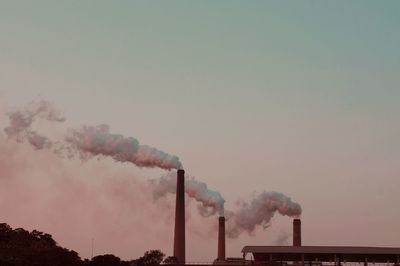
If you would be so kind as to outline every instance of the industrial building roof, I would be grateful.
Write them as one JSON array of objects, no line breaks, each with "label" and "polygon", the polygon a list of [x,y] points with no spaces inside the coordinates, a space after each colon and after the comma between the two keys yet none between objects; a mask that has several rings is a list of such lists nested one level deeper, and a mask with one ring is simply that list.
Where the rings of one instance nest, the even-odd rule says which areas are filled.
[{"label": "industrial building roof", "polygon": [[249,253],[253,253],[254,260],[259,261],[285,261],[332,262],[342,261],[347,262],[355,262],[390,263],[400,264],[400,248],[368,247],[336,246],[245,246],[242,251],[245,255]]},{"label": "industrial building roof", "polygon": [[384,247],[365,247],[343,246],[301,246],[297,247],[293,246],[246,246],[242,249],[242,253],[276,253],[274,254],[283,253],[294,253],[303,254],[310,253],[319,254],[317,253],[326,254],[378,254],[382,254],[400,255],[400,248]]}]

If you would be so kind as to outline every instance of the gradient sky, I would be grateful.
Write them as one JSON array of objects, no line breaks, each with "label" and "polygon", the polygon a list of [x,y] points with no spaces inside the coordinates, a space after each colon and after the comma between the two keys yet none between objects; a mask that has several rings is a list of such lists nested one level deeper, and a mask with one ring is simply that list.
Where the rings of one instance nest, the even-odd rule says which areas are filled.
[{"label": "gradient sky", "polygon": [[[256,192],[275,189],[288,195],[303,206],[303,244],[308,245],[355,245],[400,246],[400,140],[400,16],[400,1],[341,0],[337,1],[92,1],[13,1],[0,2],[0,101],[3,110],[35,100],[44,99],[54,103],[74,125],[108,123],[112,131],[135,137],[143,142],[180,156],[186,170],[222,193],[227,201],[226,206],[233,208],[237,199],[248,199]],[[258,230],[253,238],[245,236],[227,243],[229,256],[240,256],[241,246],[271,243],[280,230],[290,232],[291,218],[277,217],[268,231]],[[89,256],[88,251],[52,227],[36,224],[21,211],[0,215],[0,221],[31,229],[37,228],[53,234],[59,243],[77,251],[83,256]],[[189,232],[188,241],[189,260],[209,260],[216,257],[215,238],[198,238]],[[124,258],[133,257],[149,248],[158,248],[155,235],[143,250],[119,249],[116,243],[101,243],[98,253],[111,251]],[[132,165],[124,171],[157,178],[163,171],[140,169]],[[164,252],[171,254],[173,223],[162,241]],[[138,246],[139,236],[123,244]],[[143,227],[138,234],[152,234],[152,230]],[[66,166],[80,172],[80,164]],[[4,111],[1,120],[4,126],[7,122]],[[42,183],[39,176],[34,182]],[[3,203],[11,199],[2,197]]]}]

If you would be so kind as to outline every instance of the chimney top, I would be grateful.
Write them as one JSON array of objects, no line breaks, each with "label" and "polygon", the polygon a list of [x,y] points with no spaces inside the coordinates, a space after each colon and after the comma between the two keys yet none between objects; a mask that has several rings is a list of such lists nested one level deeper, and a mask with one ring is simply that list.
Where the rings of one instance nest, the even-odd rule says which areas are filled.
[{"label": "chimney top", "polygon": [[299,219],[294,219],[293,222],[293,246],[301,246],[301,220]]}]

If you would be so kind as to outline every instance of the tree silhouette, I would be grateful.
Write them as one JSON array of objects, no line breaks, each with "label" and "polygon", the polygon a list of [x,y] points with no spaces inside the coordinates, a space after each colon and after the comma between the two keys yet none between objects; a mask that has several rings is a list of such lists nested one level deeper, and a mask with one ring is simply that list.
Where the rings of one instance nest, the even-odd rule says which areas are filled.
[{"label": "tree silhouette", "polygon": [[165,258],[163,262],[164,264],[171,265],[178,264],[178,261],[176,257],[174,256],[170,256],[166,258]]},{"label": "tree silhouette", "polygon": [[138,259],[131,262],[133,266],[145,266],[156,265],[160,265],[163,260],[163,259],[165,256],[166,255],[159,250],[149,250],[151,251],[146,251],[144,255]]},{"label": "tree silhouette", "polygon": [[93,258],[89,265],[92,266],[116,266],[129,265],[127,262],[121,261],[122,260],[118,257],[114,255],[110,254],[106,254],[104,255],[100,255]]},{"label": "tree silhouette", "polygon": [[[0,266],[148,266],[159,265],[162,263],[165,256],[160,250],[154,250],[146,251],[143,256],[135,260],[125,261],[114,255],[110,254],[100,255],[95,257],[91,260],[86,259],[82,261],[76,251],[66,249],[57,245],[56,241],[49,234],[34,230],[30,232],[22,228],[12,229],[7,223],[0,223]],[[172,264],[176,263],[176,258],[172,257],[168,257],[164,262],[166,264]]]},{"label": "tree silhouette", "polygon": [[69,266],[82,265],[82,261],[76,252],[58,246],[50,234],[43,233],[36,230],[30,232],[22,228],[13,229],[8,225],[3,222],[0,226],[0,265],[27,266],[33,265],[48,266]]}]

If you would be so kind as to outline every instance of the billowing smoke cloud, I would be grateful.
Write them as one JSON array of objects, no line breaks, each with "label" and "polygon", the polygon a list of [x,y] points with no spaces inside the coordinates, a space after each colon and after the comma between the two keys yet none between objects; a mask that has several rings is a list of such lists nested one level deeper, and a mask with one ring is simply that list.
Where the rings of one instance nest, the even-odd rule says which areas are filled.
[{"label": "billowing smoke cloud", "polygon": [[290,245],[289,244],[289,240],[291,236],[291,234],[285,231],[280,231],[279,235],[277,237],[274,241],[274,244],[280,246]]},{"label": "billowing smoke cloud", "polygon": [[[52,122],[62,122],[66,120],[53,107],[50,103],[42,101],[37,104],[31,104],[26,108],[9,114],[10,125],[3,129],[8,137],[19,142],[26,140],[37,149],[50,149],[58,155],[66,153],[69,159],[78,153],[82,159],[86,159],[97,156],[105,156],[110,157],[119,162],[129,162],[141,167],[156,167],[169,170],[183,168],[178,157],[146,145],[141,145],[137,139],[110,132],[109,126],[105,125],[93,126],[84,126],[79,129],[69,129],[62,140],[53,141],[49,137],[40,134],[32,129],[32,125],[38,118]],[[226,230],[228,237],[237,237],[244,232],[251,234],[257,226],[268,227],[271,219],[276,213],[292,217],[301,216],[301,206],[280,192],[263,192],[248,203],[242,203],[237,211],[226,211],[225,215],[228,221]],[[205,217],[217,214],[224,215],[224,200],[220,193],[209,189],[206,184],[191,177],[187,177],[185,183],[185,191],[188,196],[201,203],[198,208],[201,215]],[[176,172],[170,172],[158,180],[152,180],[154,198],[164,197],[168,193],[176,193]]]},{"label": "billowing smoke cloud", "polygon": [[65,121],[65,118],[61,116],[59,112],[54,109],[51,104],[45,101],[41,101],[37,103],[32,103],[22,110],[18,110],[13,112],[9,114],[10,125],[4,129],[5,132],[9,138],[13,138],[19,142],[23,141],[25,139],[32,145],[37,149],[48,148],[52,146],[52,142],[46,137],[41,135],[35,131],[31,127],[33,122],[37,119],[44,119],[53,122],[61,122]]},{"label": "billowing smoke cloud", "polygon": [[[302,210],[300,205],[281,193],[272,191],[268,192],[263,192],[253,199],[250,203],[242,202],[238,210],[234,211],[226,210],[224,214],[224,199],[220,193],[209,189],[206,183],[196,180],[194,177],[186,176],[185,185],[185,193],[190,197],[201,203],[198,208],[201,215],[205,217],[211,216],[217,214],[221,216],[225,215],[227,218],[227,228],[226,232],[228,237],[235,238],[244,232],[252,234],[258,225],[266,229],[276,212],[282,215],[293,217],[297,217],[301,215]],[[163,197],[168,193],[176,193],[176,172],[170,172],[157,180],[152,180],[153,188],[153,194],[155,199]]]},{"label": "billowing smoke cloud", "polygon": [[[5,222],[15,227],[21,227],[31,230],[35,229],[52,234],[54,238],[60,245],[78,251],[80,256],[85,258],[92,257],[88,246],[95,237],[94,255],[112,253],[127,259],[131,259],[141,256],[145,250],[155,246],[170,254],[170,243],[174,233],[170,231],[174,220],[173,202],[169,199],[160,200],[157,205],[153,203],[152,188],[145,177],[127,165],[121,165],[117,168],[111,160],[93,160],[87,161],[83,164],[77,160],[64,160],[45,148],[39,153],[30,147],[28,142],[18,143],[6,140],[5,135],[0,133],[0,195],[1,223]],[[189,235],[194,230],[198,231],[205,230],[206,226],[199,225],[195,228],[193,224],[187,227]],[[155,222],[150,228],[148,221],[152,221],[156,218],[165,222]]]},{"label": "billowing smoke cloud", "polygon": [[272,217],[273,217],[277,211],[279,214],[292,217],[296,217],[300,216],[302,211],[301,207],[298,203],[294,202],[288,197],[281,193],[270,191],[268,192],[264,191],[256,197],[249,203],[242,203],[240,208],[235,213],[231,212],[227,213],[228,222],[226,231],[228,237],[235,238],[239,236],[242,232],[253,233],[257,226],[261,226],[264,228],[268,227]]},{"label": "billowing smoke cloud", "polygon": [[[225,200],[220,193],[209,189],[207,185],[203,182],[197,180],[193,177],[186,175],[185,186],[185,193],[190,197],[201,203],[198,207],[200,214],[205,217],[211,216],[217,213],[221,216],[224,215],[224,204]],[[163,197],[168,193],[176,193],[176,173],[170,172],[162,177],[158,180],[152,180],[154,187],[153,194],[156,199]]]},{"label": "billowing smoke cloud", "polygon": [[32,104],[26,109],[13,112],[9,115],[10,125],[4,129],[8,137],[20,141],[26,140],[37,149],[41,149],[45,148],[52,149],[55,153],[60,154],[66,153],[68,157],[72,157],[76,152],[83,158],[88,158],[99,155],[112,157],[115,160],[121,162],[130,162],[140,167],[158,167],[164,169],[178,169],[183,167],[178,157],[146,145],[140,145],[139,141],[132,137],[125,137],[121,135],[110,133],[109,126],[105,125],[93,126],[84,126],[80,129],[69,129],[64,140],[60,141],[52,141],[47,136],[41,135],[32,129],[32,125],[35,119],[43,119],[52,122],[62,122],[66,120],[55,110],[51,104],[42,100],[39,104]]},{"label": "billowing smoke cloud", "polygon": [[145,145],[140,145],[137,139],[131,137],[127,137],[117,134],[113,134],[109,132],[109,126],[105,125],[100,125],[98,126],[84,126],[79,130],[70,129],[66,141],[71,144],[74,148],[80,152],[81,156],[87,158],[87,157],[100,155],[112,157],[114,160],[122,162],[130,162],[140,167],[158,167],[164,169],[178,169],[182,167],[182,165],[177,156],[171,155],[155,148]]}]

